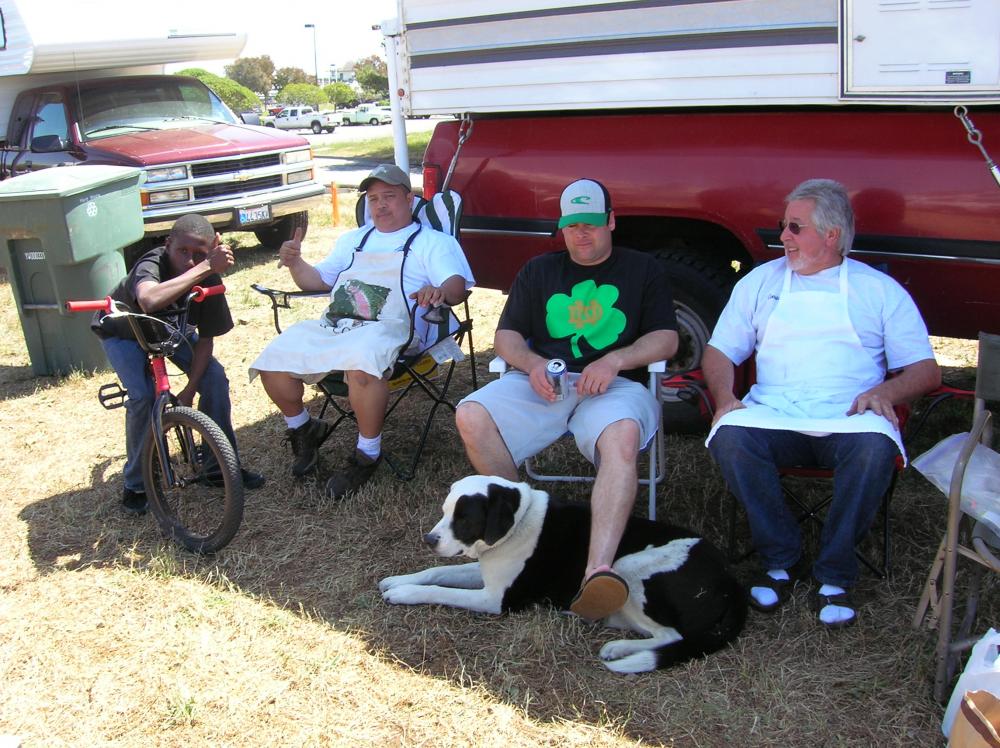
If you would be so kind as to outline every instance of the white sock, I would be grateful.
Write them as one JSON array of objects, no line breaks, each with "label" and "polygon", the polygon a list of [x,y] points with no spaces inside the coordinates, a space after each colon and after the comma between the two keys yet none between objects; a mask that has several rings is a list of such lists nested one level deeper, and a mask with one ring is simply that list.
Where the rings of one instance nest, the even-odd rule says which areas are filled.
[{"label": "white sock", "polygon": [[373,460],[377,458],[380,454],[381,434],[375,437],[371,438],[364,437],[358,434],[357,449]]},{"label": "white sock", "polygon": [[288,428],[293,429],[300,427],[309,422],[310,418],[308,411],[303,409],[301,413],[295,416],[284,416]]},{"label": "white sock", "polygon": [[[826,605],[819,611],[819,619],[824,623],[828,624],[841,623],[849,620],[855,616],[855,613],[852,609],[841,606],[833,605]],[[838,586],[827,584],[823,584],[819,590],[819,594],[824,595],[832,595],[844,593],[845,589]]]},{"label": "white sock", "polygon": [[[765,606],[773,605],[778,602],[778,598],[776,594],[772,589],[765,587],[752,587],[750,592],[758,604]],[[786,570],[782,569],[772,569],[767,572],[768,576],[776,580],[787,580],[790,578]]]}]

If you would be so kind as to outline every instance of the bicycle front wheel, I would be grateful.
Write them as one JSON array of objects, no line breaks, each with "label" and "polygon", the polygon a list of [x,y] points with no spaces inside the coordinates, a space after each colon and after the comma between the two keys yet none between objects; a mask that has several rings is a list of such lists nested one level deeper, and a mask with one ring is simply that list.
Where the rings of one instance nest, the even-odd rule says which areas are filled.
[{"label": "bicycle front wheel", "polygon": [[242,479],[234,449],[221,429],[205,413],[186,407],[174,407],[164,412],[162,418],[163,459],[169,466],[170,476],[165,475],[157,442],[150,430],[143,451],[143,469],[150,507],[164,535],[180,543],[187,549],[197,553],[212,553],[226,546],[238,531],[243,515],[244,503]]}]

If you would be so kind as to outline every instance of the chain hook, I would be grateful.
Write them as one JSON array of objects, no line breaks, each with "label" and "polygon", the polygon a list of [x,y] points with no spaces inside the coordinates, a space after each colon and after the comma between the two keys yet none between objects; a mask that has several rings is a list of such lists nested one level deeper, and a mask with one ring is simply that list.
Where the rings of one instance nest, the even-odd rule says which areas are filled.
[{"label": "chain hook", "polygon": [[976,128],[969,115],[967,107],[959,105],[954,107],[953,113],[955,117],[959,119],[967,131],[967,140],[979,149],[986,163],[987,167],[990,171],[999,187],[1000,185],[1000,167],[990,156],[983,143],[983,137],[981,131]]}]

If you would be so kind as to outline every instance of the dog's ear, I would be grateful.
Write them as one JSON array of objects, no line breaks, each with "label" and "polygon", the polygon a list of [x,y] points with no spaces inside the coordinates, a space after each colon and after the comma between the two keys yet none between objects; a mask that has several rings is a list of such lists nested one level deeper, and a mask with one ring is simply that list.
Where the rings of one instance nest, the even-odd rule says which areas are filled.
[{"label": "dog's ear", "polygon": [[491,546],[504,537],[514,524],[514,518],[520,502],[520,493],[518,489],[496,484],[489,484],[487,494],[487,513],[485,530],[483,540]]}]

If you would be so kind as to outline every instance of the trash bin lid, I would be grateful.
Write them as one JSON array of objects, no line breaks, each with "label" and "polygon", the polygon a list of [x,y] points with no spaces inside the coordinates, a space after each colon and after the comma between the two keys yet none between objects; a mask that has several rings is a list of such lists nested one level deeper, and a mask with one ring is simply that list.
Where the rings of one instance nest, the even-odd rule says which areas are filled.
[{"label": "trash bin lid", "polygon": [[106,165],[84,165],[80,166],[47,168],[8,179],[0,183],[0,201],[19,200],[27,198],[64,197],[91,190],[116,181],[132,179],[137,185],[141,172],[140,168]]}]

